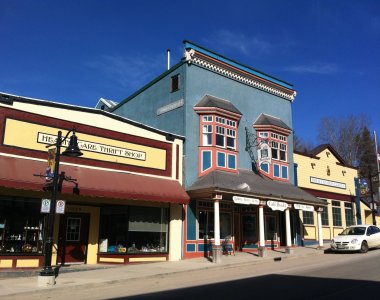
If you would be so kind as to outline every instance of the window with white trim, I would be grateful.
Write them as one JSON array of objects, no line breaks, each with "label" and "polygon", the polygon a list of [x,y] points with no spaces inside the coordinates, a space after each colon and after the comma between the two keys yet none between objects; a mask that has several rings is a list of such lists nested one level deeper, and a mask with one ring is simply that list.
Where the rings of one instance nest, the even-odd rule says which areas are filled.
[{"label": "window with white trim", "polygon": [[268,138],[269,135],[268,132],[259,132],[259,137],[262,138]]},{"label": "window with white trim", "polygon": [[227,128],[227,148],[234,149],[235,149],[236,133],[236,131],[231,129]]},{"label": "window with white trim", "polygon": [[279,143],[274,141],[272,141],[271,144],[272,152],[271,150],[272,154],[272,158],[275,159],[279,159],[278,151]]},{"label": "window with white trim", "polygon": [[202,130],[202,145],[205,146],[211,146],[212,144],[212,125],[203,125]]},{"label": "window with white trim", "polygon": [[280,143],[280,160],[283,161],[287,161],[286,157],[287,155],[286,156],[287,152],[287,145],[285,144]]},{"label": "window with white trim", "polygon": [[226,123],[227,125],[232,127],[236,127],[236,122],[228,119],[227,118]]},{"label": "window with white trim", "polygon": [[212,122],[213,118],[213,116],[211,115],[205,115],[202,117],[202,121],[205,122]]},{"label": "window with white trim", "polygon": [[223,147],[225,147],[225,128],[221,126],[216,126],[216,146]]},{"label": "window with white trim", "polygon": [[216,116],[216,122],[221,124],[225,124],[225,119],[221,117]]}]

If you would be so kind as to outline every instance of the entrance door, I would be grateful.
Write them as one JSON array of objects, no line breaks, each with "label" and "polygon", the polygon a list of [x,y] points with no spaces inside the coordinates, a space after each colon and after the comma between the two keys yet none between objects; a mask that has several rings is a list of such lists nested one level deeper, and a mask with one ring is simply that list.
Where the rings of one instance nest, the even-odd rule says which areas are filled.
[{"label": "entrance door", "polygon": [[265,215],[265,239],[273,242],[277,242],[277,234],[278,236],[277,229],[277,216],[275,215]]},{"label": "entrance door", "polygon": [[88,239],[89,227],[89,214],[72,213],[68,213],[61,216],[60,223],[59,237],[58,250],[58,262],[62,264],[85,263],[86,259]]}]

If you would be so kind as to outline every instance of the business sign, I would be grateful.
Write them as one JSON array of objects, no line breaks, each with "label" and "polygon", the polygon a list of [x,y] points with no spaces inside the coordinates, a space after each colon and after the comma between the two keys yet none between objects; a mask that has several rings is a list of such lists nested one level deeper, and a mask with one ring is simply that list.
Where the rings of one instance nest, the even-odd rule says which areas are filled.
[{"label": "business sign", "polygon": [[[84,154],[81,158],[135,166],[165,171],[167,167],[167,149],[163,147],[148,146],[142,143],[130,142],[127,140],[118,140],[103,136],[99,136],[76,132],[79,148]],[[57,134],[60,129],[64,137],[67,131],[62,129],[9,118],[6,119],[3,145],[12,146],[24,149],[36,150],[46,152],[46,145],[56,143]],[[50,158],[49,161],[52,166],[54,165],[54,153],[49,153]],[[69,137],[62,144],[63,148],[67,146],[69,142]]]},{"label": "business sign", "polygon": [[56,214],[64,214],[65,212],[65,200],[57,200],[56,205],[56,211],[55,209]]},{"label": "business sign", "polygon": [[333,187],[335,188],[346,189],[346,184],[344,183],[332,181],[330,180],[322,179],[314,177],[310,177],[310,182],[316,184]]},{"label": "business sign", "polygon": [[50,213],[51,200],[49,199],[42,199],[41,204],[41,208],[40,212],[43,213]]},{"label": "business sign", "polygon": [[274,201],[267,201],[267,205],[274,211],[279,210],[279,211],[283,211],[288,208],[288,204],[284,202]]},{"label": "business sign", "polygon": [[183,106],[184,104],[184,99],[179,99],[181,100],[178,100],[166,105],[159,108],[158,108],[156,112],[157,116],[168,112]]},{"label": "business sign", "polygon": [[250,205],[258,205],[260,204],[260,200],[255,198],[242,197],[238,196],[233,196],[233,202],[237,204]]},{"label": "business sign", "polygon": [[[78,138],[78,146],[81,150],[104,154],[109,155],[116,156],[145,161],[146,159],[146,152],[137,151],[130,149],[101,144],[87,141],[79,140]],[[47,144],[51,144],[56,142],[57,136],[40,132],[38,132],[37,139],[37,143]],[[62,146],[68,147],[68,138],[62,142]]]},{"label": "business sign", "polygon": [[308,211],[312,211],[310,212],[314,211],[314,206],[310,205],[300,204],[294,204],[294,208],[298,210]]}]

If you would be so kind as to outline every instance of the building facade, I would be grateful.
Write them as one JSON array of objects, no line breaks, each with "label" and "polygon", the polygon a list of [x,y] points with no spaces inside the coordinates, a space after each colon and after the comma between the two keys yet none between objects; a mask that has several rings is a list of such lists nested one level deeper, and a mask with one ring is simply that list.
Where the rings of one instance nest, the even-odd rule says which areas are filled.
[{"label": "building facade", "polygon": [[[294,161],[296,165],[297,183],[299,187],[319,198],[326,200],[328,206],[322,208],[321,219],[323,229],[322,233],[324,241],[330,241],[348,226],[359,224],[365,224],[363,217],[364,210],[363,204],[360,200],[357,183],[358,174],[357,169],[347,165],[344,161],[331,145],[325,144],[317,147],[308,153],[294,152]],[[300,218],[299,231],[297,243],[301,245],[306,245],[315,243],[319,240],[318,221],[316,212],[305,212],[300,212]]]},{"label": "building facade", "polygon": [[[51,197],[51,168],[54,164],[58,131],[64,136],[74,128],[83,157],[66,157],[62,153],[59,167],[59,191],[55,217],[52,264],[99,263],[124,263],[181,259],[184,206],[190,201],[182,185],[182,161],[183,137],[160,130],[96,109],[92,109],[27,98],[0,93],[0,269],[41,267],[43,263],[47,221],[46,208]],[[68,144],[68,139],[62,142],[65,148]]]},{"label": "building facade", "polygon": [[292,247],[294,238],[295,211],[304,209],[317,210],[326,203],[294,186],[292,115],[291,105],[296,93],[291,84],[241,64],[205,48],[188,41],[184,41],[184,55],[182,60],[177,64],[113,108],[112,113],[137,120],[142,123],[185,136],[184,161],[185,171],[184,180],[186,189],[191,198],[190,204],[186,209],[184,235],[183,258],[209,256],[212,246],[220,246],[224,243],[236,251],[262,250],[283,246]]}]

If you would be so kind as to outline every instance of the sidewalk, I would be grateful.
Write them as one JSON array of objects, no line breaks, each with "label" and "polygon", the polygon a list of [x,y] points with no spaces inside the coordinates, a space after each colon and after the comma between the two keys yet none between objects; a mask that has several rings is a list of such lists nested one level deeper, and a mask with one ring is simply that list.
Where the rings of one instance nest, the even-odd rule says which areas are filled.
[{"label": "sidewalk", "polygon": [[[254,265],[273,261],[277,261],[285,259],[294,259],[299,257],[320,255],[324,254],[324,249],[321,250],[314,247],[304,247],[294,248],[293,254],[286,254],[284,249],[269,251],[267,257],[258,257],[256,253],[245,253],[239,252],[234,255],[223,255],[221,263],[217,264],[213,263],[207,258],[200,258],[171,262],[160,262],[140,264],[118,265],[79,265],[61,268],[54,287],[46,288],[38,287],[38,270],[33,271],[29,274],[23,274],[19,272],[21,276],[5,277],[0,277],[0,298],[10,295],[25,293],[49,289],[59,289],[78,286],[88,285],[92,285],[100,283],[115,282],[142,278],[146,278],[175,273],[214,268],[224,268],[233,267],[250,264]],[[18,271],[12,271],[7,274],[15,273]]]}]

